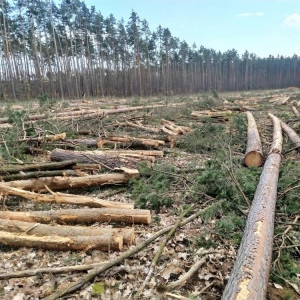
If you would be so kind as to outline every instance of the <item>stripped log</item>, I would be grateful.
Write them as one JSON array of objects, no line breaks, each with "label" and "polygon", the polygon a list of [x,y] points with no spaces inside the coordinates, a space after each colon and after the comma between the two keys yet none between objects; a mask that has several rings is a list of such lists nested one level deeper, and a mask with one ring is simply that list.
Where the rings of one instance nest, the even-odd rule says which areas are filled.
[{"label": "stripped log", "polygon": [[56,222],[60,224],[77,223],[84,223],[107,222],[118,222],[132,224],[150,224],[151,220],[151,214],[149,210],[135,209],[120,209],[98,208],[92,209],[67,209],[44,211],[18,212],[0,211],[0,218],[4,219],[24,221],[25,222],[35,222],[48,224],[52,222]]},{"label": "stripped log", "polygon": [[232,112],[231,110],[219,111],[210,111],[206,110],[204,111],[192,111],[191,114],[192,116],[197,117],[208,116],[214,118],[223,117],[232,114]]},{"label": "stripped log", "polygon": [[246,152],[244,158],[244,162],[246,166],[251,167],[260,167],[263,162],[262,146],[258,130],[256,124],[255,120],[251,112],[246,112],[247,117],[248,121],[248,125],[247,136],[248,136]]},{"label": "stripped log", "polygon": [[6,183],[8,186],[22,189],[27,190],[43,192],[47,191],[49,189],[54,191],[59,190],[73,189],[94,186],[98,186],[111,184],[115,184],[126,183],[132,178],[138,176],[138,172],[139,171],[135,170],[134,174],[123,173],[109,174],[92,175],[80,177],[62,177],[58,176],[52,177],[43,177],[36,179],[32,179],[15,181],[11,181]]},{"label": "stripped log", "polygon": [[19,247],[40,248],[48,250],[64,251],[73,250],[90,250],[95,249],[103,251],[116,250],[121,250],[123,246],[123,236],[115,236],[112,238],[108,235],[92,237],[94,236],[89,237],[85,236],[70,237],[52,236],[38,236],[16,233],[0,231],[0,243],[14,247]]},{"label": "stripped log", "polygon": [[298,134],[289,126],[281,120],[281,126],[283,130],[287,135],[294,145],[296,147],[300,147],[300,138]]},{"label": "stripped log", "polygon": [[269,154],[264,166],[257,188],[252,205],[250,209],[243,237],[241,242],[233,269],[222,296],[222,300],[257,299],[265,299],[268,285],[269,273],[272,257],[272,252],[274,228],[274,219],[277,194],[277,186],[281,159],[282,143],[282,133],[279,119],[270,114],[268,115],[274,122],[273,141]]},{"label": "stripped log", "polygon": [[126,166],[132,168],[136,167],[137,163],[141,161],[147,161],[151,163],[155,161],[155,157],[163,157],[163,151],[147,151],[138,150],[108,151],[102,151],[98,150],[92,151],[72,151],[59,149],[55,149],[51,152],[50,159],[53,161],[62,161],[67,160],[74,159],[79,162],[84,163],[100,163],[103,167],[112,169]]},{"label": "stripped log", "polygon": [[17,233],[23,233],[28,235],[45,236],[59,236],[66,237],[87,236],[100,237],[105,236],[110,237],[111,241],[116,236],[122,236],[124,244],[131,245],[134,240],[134,229],[130,228],[103,228],[76,226],[62,226],[56,225],[56,226],[37,223],[26,222],[17,220],[4,219],[0,218],[0,231],[12,232]]},{"label": "stripped log", "polygon": [[127,203],[122,203],[111,201],[106,201],[101,199],[97,199],[90,197],[56,192],[56,193],[52,192],[51,194],[43,194],[26,191],[25,190],[11,187],[3,183],[0,183],[0,192],[4,195],[12,195],[19,196],[32,201],[39,203],[47,203],[66,204],[73,205],[86,206],[94,208],[102,208],[102,207],[106,208],[127,209],[133,209],[135,204]]},{"label": "stripped log", "polygon": [[292,106],[292,109],[295,115],[299,118],[300,117],[300,113],[295,106]]},{"label": "stripped log", "polygon": [[25,165],[20,165],[9,167],[1,166],[0,169],[0,174],[4,175],[8,174],[12,174],[22,172],[37,170],[41,171],[44,170],[51,170],[62,169],[76,165],[76,160],[64,160],[66,161],[59,162],[55,162],[37,163]]}]

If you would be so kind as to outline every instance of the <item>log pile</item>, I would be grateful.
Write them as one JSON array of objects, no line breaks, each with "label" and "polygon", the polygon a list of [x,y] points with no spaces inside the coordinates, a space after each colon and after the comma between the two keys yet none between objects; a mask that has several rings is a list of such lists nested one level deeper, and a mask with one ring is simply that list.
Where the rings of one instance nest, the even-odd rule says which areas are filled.
[{"label": "log pile", "polygon": [[[137,169],[118,169],[118,173],[91,175],[76,177],[68,176],[40,177],[36,179],[24,180],[16,180],[0,183],[0,194],[6,199],[8,195],[19,196],[36,202],[79,205],[91,208],[75,209],[65,209],[45,211],[20,212],[0,211],[0,233],[1,243],[16,247],[34,247],[52,250],[80,250],[95,249],[103,251],[122,250],[123,245],[131,245],[134,240],[134,229],[130,227],[120,227],[112,228],[98,227],[70,226],[71,224],[104,223],[135,224],[151,224],[151,215],[149,210],[134,209],[133,204],[107,201],[90,197],[52,192],[56,190],[71,189],[96,185],[125,183],[130,179],[139,175]],[[23,167],[23,171],[50,168],[54,169],[64,167],[76,166],[76,161],[68,160],[63,162],[38,164]],[[2,174],[16,173],[17,168],[6,168],[1,169]],[[50,171],[36,171],[36,173],[46,172]],[[55,223],[64,225],[54,225]]]}]

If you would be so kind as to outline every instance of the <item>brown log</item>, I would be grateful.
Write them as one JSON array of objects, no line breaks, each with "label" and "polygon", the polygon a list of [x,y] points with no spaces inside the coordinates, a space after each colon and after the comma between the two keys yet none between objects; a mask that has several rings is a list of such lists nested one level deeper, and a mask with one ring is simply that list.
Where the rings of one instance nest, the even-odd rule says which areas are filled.
[{"label": "brown log", "polygon": [[123,166],[136,167],[136,164],[140,161],[145,161],[154,162],[156,156],[161,157],[163,156],[163,151],[144,151],[140,150],[132,151],[127,150],[121,151],[102,151],[98,150],[92,151],[71,151],[59,149],[56,149],[51,152],[50,159],[53,161],[62,161],[67,160],[74,159],[79,162],[84,163],[98,163],[105,167],[112,169],[115,168],[119,168]]},{"label": "brown log", "polygon": [[112,239],[110,235],[91,237],[83,236],[72,237],[50,236],[39,236],[29,235],[21,233],[15,233],[0,231],[0,243],[14,247],[19,247],[40,248],[48,250],[64,251],[73,250],[90,250],[95,249],[103,251],[116,250],[121,250],[123,246],[123,236],[114,236]]},{"label": "brown log", "polygon": [[52,192],[51,194],[42,194],[31,192],[16,188],[10,187],[3,183],[0,183],[0,192],[5,195],[12,195],[19,196],[32,201],[39,203],[49,203],[66,204],[73,205],[86,206],[94,208],[100,208],[105,207],[105,208],[128,209],[134,209],[134,204],[130,203],[123,203],[111,201],[107,201],[100,199],[96,199],[91,197],[61,193],[57,192],[57,193]]},{"label": "brown log", "polygon": [[38,171],[25,173],[2,176],[2,179],[5,181],[19,180],[23,179],[38,178],[43,177],[62,176],[81,176],[88,175],[78,169],[76,170],[77,169],[74,170],[65,170],[45,171]]},{"label": "brown log", "polygon": [[33,223],[21,221],[17,220],[5,219],[0,218],[0,231],[12,232],[17,233],[24,233],[28,235],[45,236],[59,236],[66,237],[87,236],[100,237],[105,236],[110,237],[111,241],[116,236],[122,236],[124,244],[131,245],[134,240],[134,229],[130,228],[103,228],[76,226],[60,226],[46,225],[39,223]]},{"label": "brown log", "polygon": [[120,137],[116,136],[112,136],[114,137],[110,137],[100,138],[97,142],[97,146],[102,149],[103,145],[110,144],[116,145],[116,143],[120,143],[122,147],[123,146],[130,146],[131,144],[141,146],[149,146],[154,148],[158,148],[160,146],[164,146],[165,142],[161,140],[148,139],[131,137],[127,136]]},{"label": "brown log", "polygon": [[255,120],[251,112],[246,112],[247,117],[248,121],[248,128],[247,133],[248,137],[247,144],[246,152],[244,158],[244,162],[246,166],[251,167],[260,167],[263,162],[262,146],[258,130],[256,124]]},{"label": "brown log", "polygon": [[110,184],[119,184],[128,182],[132,178],[139,175],[137,169],[135,175],[124,173],[108,174],[92,175],[80,177],[62,177],[58,176],[52,177],[42,177],[37,179],[33,179],[14,181],[7,182],[6,184],[11,187],[20,188],[26,190],[36,191],[43,192],[47,191],[46,185],[51,191],[60,190],[73,189],[94,186],[98,186]]},{"label": "brown log", "polygon": [[25,165],[19,165],[10,167],[0,166],[0,174],[4,175],[8,174],[12,174],[19,173],[20,171],[24,172],[28,171],[37,170],[41,171],[44,170],[51,170],[62,169],[76,165],[76,160],[64,160],[66,161],[59,162],[55,162],[37,163]]},{"label": "brown log", "polygon": [[274,115],[268,114],[272,119],[274,124],[273,141],[268,157],[265,163],[249,213],[243,237],[238,252],[234,266],[222,296],[222,300],[257,299],[266,299],[266,294],[268,285],[269,273],[272,257],[275,208],[277,196],[277,186],[281,159],[282,141],[282,135],[280,121]]},{"label": "brown log", "polygon": [[300,147],[300,136],[289,126],[281,120],[281,126],[283,130],[288,136],[290,140],[291,140],[295,147]]},{"label": "brown log", "polygon": [[44,223],[48,224],[55,221],[60,224],[77,223],[84,223],[107,222],[118,222],[132,224],[150,224],[151,220],[151,214],[149,210],[135,209],[121,209],[99,208],[89,209],[67,209],[44,211],[18,212],[0,211],[0,218],[4,219],[24,221],[25,222],[33,222]]},{"label": "brown log", "polygon": [[295,115],[299,118],[300,117],[300,113],[295,106],[292,106],[292,109]]}]

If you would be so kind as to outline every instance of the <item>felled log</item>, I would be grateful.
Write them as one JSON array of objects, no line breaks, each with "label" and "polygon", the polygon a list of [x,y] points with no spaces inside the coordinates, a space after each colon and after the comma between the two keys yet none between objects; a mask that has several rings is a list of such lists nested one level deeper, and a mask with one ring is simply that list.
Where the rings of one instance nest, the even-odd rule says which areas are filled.
[{"label": "felled log", "polygon": [[2,180],[6,181],[17,180],[35,178],[45,177],[58,176],[79,176],[88,175],[78,169],[76,170],[77,169],[73,170],[65,170],[45,171],[38,171],[25,173],[15,174],[10,175],[2,176]]},{"label": "felled log", "polygon": [[287,135],[294,145],[296,147],[300,147],[300,136],[289,126],[281,120],[280,119],[281,126],[283,130]]},{"label": "felled log", "polygon": [[256,124],[255,120],[251,112],[246,112],[247,117],[248,121],[248,125],[247,136],[248,136],[247,143],[246,154],[245,152],[244,161],[245,165],[249,167],[253,166],[254,167],[260,167],[263,162],[262,146],[258,130]]},{"label": "felled log", "polygon": [[19,247],[40,248],[48,250],[64,251],[73,250],[90,250],[95,249],[103,251],[114,250],[121,250],[123,247],[123,238],[121,235],[112,237],[108,235],[100,236],[77,236],[72,237],[50,236],[39,236],[29,235],[22,233],[14,233],[10,232],[0,231],[0,243],[14,247]]},{"label": "felled log", "polygon": [[165,145],[165,142],[161,140],[149,139],[131,137],[127,136],[121,137],[116,136],[114,137],[109,137],[101,138],[97,141],[96,145],[97,143],[98,148],[102,148],[103,146],[107,144],[111,144],[116,145],[117,143],[121,145],[119,146],[126,147],[130,147],[131,145],[140,147],[143,146],[147,146],[155,148],[158,148]]},{"label": "felled log", "polygon": [[230,114],[232,114],[232,112],[231,110],[219,111],[210,111],[206,110],[204,111],[193,111],[192,110],[191,115],[196,117],[207,116],[214,118],[222,117],[226,116]]},{"label": "felled log", "polygon": [[166,128],[172,132],[173,132],[173,136],[174,134],[176,135],[185,134],[190,131],[193,130],[189,127],[179,126],[170,121],[163,119],[162,118],[161,123],[165,128]]},{"label": "felled log", "polygon": [[299,118],[300,117],[300,113],[295,106],[292,106],[292,109],[295,115]]},{"label": "felled log", "polygon": [[234,266],[222,296],[222,300],[241,299],[265,299],[268,285],[269,273],[272,257],[272,252],[274,228],[274,222],[275,208],[277,196],[277,185],[281,160],[282,142],[282,133],[279,119],[269,113],[269,117],[273,120],[274,127],[273,136],[273,142],[267,159],[265,163],[249,213],[243,237],[238,252]]},{"label": "felled log", "polygon": [[[161,129],[153,127],[145,126],[139,122],[134,122],[126,121],[124,124],[126,126],[128,126],[140,129],[140,130],[147,131],[153,133],[159,133]],[[120,123],[118,124],[122,126],[123,124]]]},{"label": "felled log", "polygon": [[18,173],[22,171],[23,172],[35,170],[40,170],[38,171],[47,170],[51,170],[62,169],[76,165],[76,160],[64,160],[66,161],[59,162],[55,162],[37,163],[25,165],[18,165],[10,167],[0,166],[0,173],[1,175],[12,174]]},{"label": "felled log", "polygon": [[278,97],[274,97],[269,100],[269,102],[271,102],[275,104],[276,105],[282,105],[286,103],[290,98],[290,96],[280,96]]},{"label": "felled log", "polygon": [[110,184],[117,184],[124,183],[128,182],[131,178],[138,176],[138,172],[136,169],[133,174],[123,173],[108,174],[92,175],[80,177],[62,177],[58,176],[52,177],[43,177],[36,179],[32,179],[15,181],[11,181],[6,183],[8,186],[22,189],[27,190],[43,192],[47,191],[47,187],[51,190],[55,191],[58,190],[74,189],[92,186],[98,186]]},{"label": "felled log", "polygon": [[84,223],[107,222],[116,222],[132,224],[150,224],[151,220],[151,214],[149,210],[135,209],[124,209],[102,208],[96,208],[92,209],[67,209],[44,211],[18,212],[0,211],[0,218],[13,220],[17,220],[27,222],[35,222],[48,224],[55,221],[60,224],[77,223]]},{"label": "felled log", "polygon": [[4,219],[0,218],[0,231],[12,232],[17,233],[23,233],[28,235],[45,236],[57,236],[66,237],[87,236],[100,237],[105,236],[110,237],[111,241],[116,236],[122,236],[124,244],[131,245],[134,240],[134,228],[103,228],[76,226],[59,226],[47,225],[39,223],[33,223],[16,220]]},{"label": "felled log", "polygon": [[100,208],[105,207],[105,208],[128,209],[134,209],[134,204],[128,203],[123,203],[111,201],[107,201],[90,197],[85,196],[68,194],[64,193],[56,192],[57,193],[51,192],[51,194],[42,194],[26,191],[22,189],[15,188],[8,186],[4,183],[0,183],[0,192],[4,195],[12,195],[19,196],[32,201],[39,203],[49,203],[66,204],[73,205],[86,206],[94,208]]},{"label": "felled log", "polygon": [[103,167],[114,168],[119,168],[123,166],[136,167],[136,164],[140,161],[145,161],[154,162],[156,157],[163,157],[163,151],[145,151],[139,150],[131,151],[127,150],[123,151],[102,151],[98,150],[92,151],[71,151],[59,149],[56,149],[51,152],[50,159],[53,161],[62,161],[67,160],[74,159],[79,162],[84,163],[100,163]]}]

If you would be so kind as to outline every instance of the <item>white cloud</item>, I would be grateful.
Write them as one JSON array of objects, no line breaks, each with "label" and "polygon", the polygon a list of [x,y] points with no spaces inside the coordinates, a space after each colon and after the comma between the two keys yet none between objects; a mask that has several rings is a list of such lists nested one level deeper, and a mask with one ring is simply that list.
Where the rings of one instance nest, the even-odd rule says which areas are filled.
[{"label": "white cloud", "polygon": [[296,27],[300,26],[300,15],[296,13],[295,13],[291,15],[287,17],[286,17],[283,23],[283,25],[292,27]]},{"label": "white cloud", "polygon": [[256,12],[258,13],[243,13],[235,15],[238,17],[242,17],[257,16],[261,16],[265,15],[261,12]]}]

